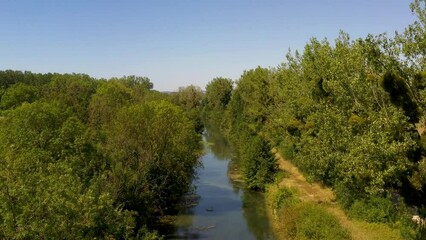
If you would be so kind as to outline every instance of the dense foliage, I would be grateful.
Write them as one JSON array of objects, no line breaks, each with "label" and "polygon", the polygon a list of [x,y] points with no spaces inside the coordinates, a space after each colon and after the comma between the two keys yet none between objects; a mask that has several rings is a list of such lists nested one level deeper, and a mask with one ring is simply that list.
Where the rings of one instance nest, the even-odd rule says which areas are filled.
[{"label": "dense foliage", "polygon": [[178,92],[171,94],[172,103],[173,101],[177,105],[182,107],[189,118],[194,120],[196,130],[199,134],[203,132],[204,128],[201,117],[202,104],[203,94],[201,88],[193,85],[190,85],[186,87],[180,87]]},{"label": "dense foliage", "polygon": [[173,213],[182,195],[188,191],[194,168],[198,165],[199,145],[200,137],[186,111],[168,100],[170,96],[151,90],[152,84],[147,78],[134,76],[105,80],[97,80],[82,74],[37,74],[9,70],[0,72],[0,98],[0,239],[49,239],[116,238],[120,239],[159,237],[150,231],[157,218],[165,214]]},{"label": "dense foliage", "polygon": [[[272,148],[274,147],[303,171],[310,181],[318,181],[334,189],[340,203],[351,217],[373,222],[381,222],[409,226],[404,234],[408,238],[424,238],[425,228],[419,230],[414,227],[409,216],[415,213],[424,217],[426,212],[426,9],[425,0],[414,0],[410,6],[418,20],[392,38],[384,34],[351,40],[348,34],[342,32],[334,41],[311,39],[302,52],[288,53],[286,62],[278,67],[270,69],[259,67],[244,72],[237,82],[224,78],[215,78],[207,85],[205,95],[199,87],[191,86],[180,88],[177,93],[167,95],[152,90],[153,84],[145,77],[130,76],[100,81],[83,74],[40,74],[8,70],[0,72],[0,239],[54,238],[149,238],[158,236],[150,231],[157,217],[174,212],[176,205],[188,188],[194,168],[198,163],[200,134],[203,130],[202,119],[219,127],[229,138],[235,151],[248,187],[261,191],[273,180],[277,167]],[[277,209],[283,205],[294,206],[294,228],[300,238],[319,239],[334,235],[338,239],[347,238],[347,232],[339,228],[335,219],[326,215],[321,209],[301,207],[290,191],[278,192],[273,204]]]},{"label": "dense foliage", "polygon": [[[214,109],[224,109],[218,114],[228,116],[221,120],[222,129],[230,138],[242,162],[243,172],[249,186],[259,189],[271,180],[274,169],[269,164],[271,158],[269,150],[259,146],[257,138],[275,147],[303,171],[310,180],[318,181],[335,189],[338,199],[353,217],[378,222],[398,222],[397,212],[422,213],[426,206],[426,179],[425,174],[426,144],[426,81],[425,64],[426,14],[425,1],[415,0],[410,6],[419,20],[407,27],[406,31],[391,38],[384,34],[351,40],[348,34],[342,32],[335,41],[311,39],[302,52],[288,53],[286,62],[274,69],[257,68],[245,71],[237,82],[227,106],[219,104],[230,88],[218,88],[219,80],[213,80],[206,89],[206,110],[211,114]],[[404,204],[412,206],[411,210],[406,210]]]},{"label": "dense foliage", "polygon": [[206,85],[206,90],[205,95],[203,99],[203,117],[205,120],[209,119],[208,123],[209,122],[215,125],[220,125],[223,120],[225,110],[231,98],[233,87],[233,83],[231,79],[223,78],[215,78]]},{"label": "dense foliage", "polygon": [[258,135],[258,131],[261,127],[265,119],[263,118],[266,105],[269,100],[269,96],[263,87],[267,85],[269,69],[257,68],[257,69],[245,72],[238,83],[236,89],[233,89],[233,84],[231,80],[223,78],[214,78],[206,87],[206,91],[204,99],[203,117],[208,124],[215,126],[219,126],[228,136],[232,144],[237,155],[234,160],[240,165],[246,183],[249,188],[263,191],[265,188],[265,184],[272,182],[277,168],[275,158],[271,151],[271,146],[264,136]]}]

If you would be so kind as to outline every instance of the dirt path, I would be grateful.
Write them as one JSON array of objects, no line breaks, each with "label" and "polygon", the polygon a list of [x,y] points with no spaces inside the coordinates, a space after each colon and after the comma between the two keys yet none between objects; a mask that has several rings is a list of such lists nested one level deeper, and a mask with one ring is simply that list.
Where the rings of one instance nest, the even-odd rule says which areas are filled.
[{"label": "dirt path", "polygon": [[317,183],[308,183],[304,176],[300,172],[297,167],[296,167],[290,162],[284,159],[281,154],[276,151],[276,156],[278,159],[279,168],[284,171],[289,175],[285,178],[284,178],[280,184],[280,186],[283,186],[295,188],[300,192],[300,198],[305,201],[321,203],[331,203],[335,201],[335,197],[333,191],[330,189],[323,187]]},{"label": "dirt path", "polygon": [[287,173],[286,177],[280,182],[279,186],[283,186],[297,189],[301,200],[304,201],[320,204],[331,214],[337,218],[342,226],[348,230],[354,240],[383,239],[401,239],[399,231],[396,229],[391,229],[387,224],[370,223],[348,219],[344,212],[335,201],[335,196],[332,190],[324,187],[317,183],[309,183],[296,167],[290,162],[284,159],[278,151],[274,150],[278,160],[279,168]]}]

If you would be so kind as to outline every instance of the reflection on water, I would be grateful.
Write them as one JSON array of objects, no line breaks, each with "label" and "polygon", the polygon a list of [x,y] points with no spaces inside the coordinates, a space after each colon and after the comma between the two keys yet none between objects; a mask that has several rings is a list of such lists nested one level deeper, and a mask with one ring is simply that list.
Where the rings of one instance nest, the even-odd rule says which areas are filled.
[{"label": "reflection on water", "polygon": [[228,160],[232,158],[232,151],[229,143],[227,140],[219,130],[214,128],[212,125],[210,128],[209,126],[209,131],[206,131],[204,135],[206,139],[206,142],[210,145],[210,149],[211,151],[218,160]]},{"label": "reflection on water", "polygon": [[194,180],[194,185],[196,185],[196,193],[199,197],[198,204],[192,207],[181,210],[174,226],[174,233],[166,237],[170,239],[272,239],[272,233],[266,217],[263,195],[260,193],[250,191],[244,188],[240,183],[234,182],[229,179],[227,174],[229,161],[232,155],[229,145],[223,137],[217,132],[219,131],[210,131],[204,135],[205,147],[205,154],[201,160],[205,167],[198,169],[198,179]]}]

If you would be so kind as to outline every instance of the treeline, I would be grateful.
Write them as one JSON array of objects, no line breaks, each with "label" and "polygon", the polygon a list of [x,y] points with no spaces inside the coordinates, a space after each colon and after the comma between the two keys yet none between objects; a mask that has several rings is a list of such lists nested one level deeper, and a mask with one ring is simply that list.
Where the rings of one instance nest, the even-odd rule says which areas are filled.
[{"label": "treeline", "polygon": [[[231,79],[223,78],[216,78],[207,84],[203,104],[202,118],[204,119],[206,127],[210,125],[216,128],[220,128],[229,139],[237,156],[233,160],[241,170],[247,186],[252,189],[263,191],[266,184],[273,181],[275,173],[277,169],[275,158],[271,152],[271,146],[256,126],[259,116],[253,111],[263,111],[263,106],[257,104],[252,87],[251,81],[257,79],[258,76],[248,76],[248,74],[246,79],[243,75],[237,83],[242,88],[233,89],[233,83]],[[268,95],[258,96],[260,100]]]},{"label": "treeline", "polygon": [[[393,39],[384,34],[351,40],[348,34],[342,32],[335,41],[311,39],[302,52],[287,53],[287,61],[278,67],[269,69],[259,67],[245,72],[234,85],[230,79],[217,78],[207,84],[204,117],[219,123],[232,141],[240,157],[244,175],[249,187],[262,190],[267,182],[272,182],[275,169],[273,157],[269,150],[274,146],[303,171],[308,178],[333,188],[339,201],[350,216],[373,222],[397,222],[409,214],[419,214],[425,216],[426,198],[426,123],[426,47],[426,10],[424,1],[416,0],[410,5],[419,20],[407,27],[403,33],[397,33]],[[413,208],[406,209],[407,204]]]},{"label": "treeline", "polygon": [[95,238],[108,239],[146,239],[160,237],[152,229],[158,217],[175,212],[182,195],[188,191],[195,166],[199,166],[200,142],[200,128],[192,118],[194,114],[184,107],[183,101],[174,96],[152,90],[153,85],[148,78],[132,76],[110,79],[95,79],[85,74],[42,74],[7,70],[0,73],[0,239],[91,239]]}]

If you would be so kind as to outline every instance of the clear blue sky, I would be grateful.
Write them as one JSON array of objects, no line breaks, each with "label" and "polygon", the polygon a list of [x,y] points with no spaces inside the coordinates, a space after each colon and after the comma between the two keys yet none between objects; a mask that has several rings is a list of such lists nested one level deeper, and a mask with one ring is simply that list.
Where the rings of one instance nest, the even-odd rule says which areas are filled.
[{"label": "clear blue sky", "polygon": [[106,78],[127,75],[140,75],[149,77],[157,90],[175,90],[180,86],[192,84],[202,87],[213,78],[220,76],[238,79],[244,70],[258,66],[273,67],[285,61],[285,55],[289,48],[301,50],[311,37],[335,39],[340,29],[350,34],[351,38],[364,37],[369,33],[375,34],[386,32],[393,34],[395,30],[400,32],[415,19],[409,8],[410,0],[164,0],[138,1],[78,0],[61,1],[57,0],[46,1],[41,0],[0,0],[0,69],[29,70],[35,72],[86,73],[92,76]]}]

